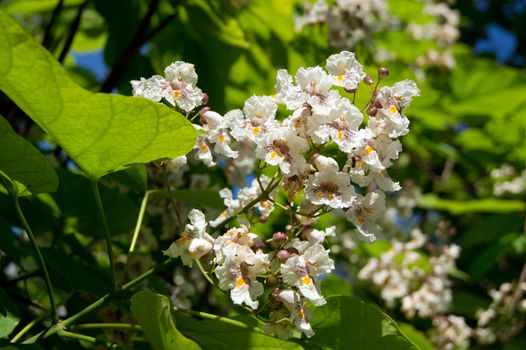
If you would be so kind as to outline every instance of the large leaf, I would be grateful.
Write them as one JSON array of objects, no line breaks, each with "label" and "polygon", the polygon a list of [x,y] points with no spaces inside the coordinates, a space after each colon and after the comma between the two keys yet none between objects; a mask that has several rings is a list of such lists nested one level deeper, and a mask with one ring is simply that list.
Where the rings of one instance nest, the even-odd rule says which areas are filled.
[{"label": "large leaf", "polygon": [[0,77],[0,88],[27,114],[42,128],[52,136],[78,165],[93,179],[136,163],[144,163],[163,158],[173,158],[184,154],[191,150],[198,133],[183,116],[167,107],[142,98],[105,94],[94,94],[83,89],[74,83],[50,54],[27,34],[17,23],[4,13],[0,12]]},{"label": "large leaf", "polygon": [[296,343],[280,340],[269,335],[263,333],[254,329],[252,325],[246,320],[238,326],[223,322],[219,320],[205,320],[198,321],[182,313],[177,313],[176,315],[181,332],[199,344],[203,350],[220,350],[243,349],[287,350],[299,350],[303,348]]},{"label": "large leaf", "polygon": [[444,199],[440,198],[434,194],[425,194],[418,202],[418,206],[425,209],[444,210],[454,214],[477,213],[498,213],[523,212],[526,207],[526,205],[523,201],[490,198],[467,200],[464,201]]},{"label": "large leaf", "polygon": [[195,342],[182,335],[176,328],[174,319],[172,315],[170,302],[167,297],[147,291],[142,291],[137,293],[132,297],[131,304],[131,311],[135,318],[141,326],[144,332],[146,337],[154,350],[183,349],[187,350],[202,349]]},{"label": "large leaf", "polygon": [[379,350],[398,350],[419,349],[404,336],[392,319],[377,308],[355,298],[346,296],[327,297],[327,304],[322,307],[316,309],[310,322],[316,334],[306,342],[328,349]]},{"label": "large leaf", "polygon": [[0,171],[4,172],[11,180],[17,181],[24,185],[27,190],[33,194],[47,192],[52,192],[56,190],[58,185],[58,177],[48,161],[32,144],[14,132],[6,120],[0,117]]}]

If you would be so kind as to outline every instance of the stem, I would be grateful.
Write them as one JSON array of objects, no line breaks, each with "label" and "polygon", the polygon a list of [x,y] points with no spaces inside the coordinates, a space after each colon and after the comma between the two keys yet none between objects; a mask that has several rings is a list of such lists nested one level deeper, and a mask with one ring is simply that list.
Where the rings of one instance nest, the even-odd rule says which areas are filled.
[{"label": "stem", "polygon": [[215,284],[211,277],[208,273],[209,272],[205,271],[202,265],[200,260],[198,259],[196,259],[196,262],[199,269],[202,274],[207,280],[211,285],[215,286]]},{"label": "stem", "polygon": [[75,326],[76,329],[100,329],[104,328],[113,329],[123,329],[142,330],[141,326],[136,324],[122,323],[88,323],[84,324],[80,324]]},{"label": "stem", "polygon": [[13,195],[14,202],[16,211],[19,218],[22,223],[24,229],[28,235],[35,251],[37,257],[37,261],[41,268],[43,272],[45,282],[50,304],[51,312],[52,319],[54,323],[58,322],[58,316],[56,312],[56,307],[53,290],[48,271],[45,264],[43,257],[37,243],[35,236],[34,236],[30,227],[24,216],[19,204],[18,197],[15,195]]},{"label": "stem", "polygon": [[232,214],[231,216],[220,223],[210,232],[213,233],[217,232],[226,225],[232,221],[236,219],[236,217],[247,212],[251,208],[258,203],[263,199],[267,198],[269,192],[270,192],[279,185],[279,180],[275,183],[271,183],[267,189],[254,199],[245,206]]},{"label": "stem", "polygon": [[107,342],[102,342],[97,339],[94,337],[88,336],[81,334],[69,332],[67,331],[62,330],[58,332],[58,335],[62,337],[70,338],[82,341],[85,341],[97,344],[102,344],[109,348],[110,349],[117,349],[120,347],[116,344],[115,344]]},{"label": "stem", "polygon": [[149,191],[146,191],[142,201],[135,229],[132,238],[127,257],[125,266],[124,266],[120,285],[122,285],[123,281],[125,277],[125,272],[129,265],[130,259],[134,251],[137,240],[140,233],[141,228],[148,199],[149,195]]},{"label": "stem", "polygon": [[22,336],[26,333],[34,326],[47,317],[47,314],[45,313],[41,315],[33,320],[29,323],[18,333],[12,338],[10,342],[13,343],[15,343],[22,338]]},{"label": "stem", "polygon": [[58,4],[57,4],[52,13],[51,19],[46,28],[43,40],[42,41],[42,46],[49,49],[49,45],[50,45],[52,40],[51,39],[52,29],[55,22],[63,6],[64,0],[59,0]]},{"label": "stem", "polygon": [[191,310],[187,310],[177,309],[177,311],[181,311],[190,315],[207,319],[218,321],[238,327],[247,329],[250,328],[261,333],[267,334],[260,329],[261,328],[255,327],[250,327],[244,323],[241,322],[236,320],[225,317],[219,316],[212,314],[204,312]]},{"label": "stem", "polygon": [[72,44],[77,31],[79,27],[82,14],[85,8],[88,4],[88,0],[86,0],[79,6],[77,14],[70,27],[68,36],[57,60],[61,63],[63,62]]},{"label": "stem", "polygon": [[163,175],[165,184],[165,186],[168,190],[171,203],[173,207],[177,222],[180,230],[184,229],[183,228],[182,221],[179,214],[177,210],[177,205],[175,199],[175,197],[168,180],[168,176],[167,172],[166,167],[164,164],[162,167],[163,171]]},{"label": "stem", "polygon": [[116,292],[117,288],[115,274],[115,269],[111,244],[110,235],[108,224],[106,218],[101,199],[99,191],[97,182],[93,181],[92,184],[92,188],[93,192],[97,205],[104,226],[106,246],[109,259],[110,267],[110,276],[112,283],[112,291]]}]

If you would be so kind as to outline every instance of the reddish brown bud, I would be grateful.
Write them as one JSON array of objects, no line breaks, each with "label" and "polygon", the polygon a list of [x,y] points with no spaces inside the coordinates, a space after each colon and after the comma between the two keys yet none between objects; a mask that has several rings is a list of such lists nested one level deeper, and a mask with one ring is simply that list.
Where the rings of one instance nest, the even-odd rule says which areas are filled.
[{"label": "reddish brown bud", "polygon": [[276,256],[278,260],[282,263],[286,262],[289,258],[290,257],[290,253],[286,250],[280,250],[277,254]]},{"label": "reddish brown bud", "polygon": [[203,93],[202,104],[202,105],[206,105],[209,101],[209,97],[207,93]]},{"label": "reddish brown bud", "polygon": [[389,69],[386,67],[380,67],[378,70],[378,77],[380,81],[389,75]]},{"label": "reddish brown bud", "polygon": [[368,110],[367,112],[369,116],[375,116],[377,114],[378,110],[378,108],[373,106],[371,106]]},{"label": "reddish brown bud", "polygon": [[275,249],[276,248],[280,246],[285,243],[288,239],[285,233],[281,232],[278,232],[274,233],[272,240],[272,245]]},{"label": "reddish brown bud", "polygon": [[373,78],[369,75],[366,75],[363,80],[366,85],[372,85],[374,82]]}]

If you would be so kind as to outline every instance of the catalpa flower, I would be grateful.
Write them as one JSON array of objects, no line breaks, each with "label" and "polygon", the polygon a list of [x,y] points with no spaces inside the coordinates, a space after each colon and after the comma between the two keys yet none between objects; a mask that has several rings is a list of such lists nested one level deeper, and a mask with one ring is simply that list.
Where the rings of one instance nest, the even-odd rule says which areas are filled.
[{"label": "catalpa flower", "polygon": [[297,136],[295,130],[289,127],[279,127],[271,130],[265,139],[257,143],[256,156],[271,165],[277,165],[284,175],[289,176],[296,174],[301,173],[306,165],[306,161],[301,154],[309,149],[309,147],[305,139]]},{"label": "catalpa flower", "polygon": [[310,312],[307,308],[303,307],[303,303],[300,296],[295,291],[291,290],[282,290],[278,295],[279,299],[282,301],[284,306],[290,313],[290,321],[303,333],[308,337],[312,337],[314,333],[310,324],[309,325]]},{"label": "catalpa flower", "polygon": [[196,209],[192,209],[189,215],[189,218],[192,224],[187,224],[180,238],[173,243],[164,253],[166,255],[173,258],[177,257],[181,257],[183,264],[192,267],[192,261],[200,258],[210,252],[213,248],[214,240],[210,235],[206,233],[207,222],[204,214],[200,211]]},{"label": "catalpa flower", "polygon": [[327,167],[321,171],[310,176],[306,183],[305,190],[305,196],[312,204],[319,205],[326,205],[335,208],[342,208],[350,206],[352,197],[354,194],[354,189],[350,182],[350,178],[348,174],[344,172],[339,172],[336,164],[336,167]]},{"label": "catalpa flower", "polygon": [[215,144],[214,149],[215,152],[229,158],[235,158],[238,156],[238,152],[233,150],[230,146],[231,137],[228,133],[228,127],[224,117],[213,111],[208,110],[200,114],[205,123],[203,128],[207,133],[207,137],[210,142]]},{"label": "catalpa flower", "polygon": [[295,255],[287,259],[286,262],[281,264],[281,272],[283,281],[291,286],[297,287],[303,296],[318,306],[325,304],[325,299],[321,295],[315,281],[314,277],[328,273],[334,269],[334,262],[329,257],[329,250],[327,250],[320,244],[316,243],[309,246],[301,253],[302,244],[296,246],[301,255]]},{"label": "catalpa flower", "polygon": [[252,96],[245,102],[243,111],[235,110],[228,113],[225,116],[228,120],[229,127],[231,128],[231,134],[235,139],[240,141],[248,139],[253,142],[256,142],[267,135],[270,129],[278,126],[278,123],[275,119],[277,108],[276,101],[270,97],[266,96]]},{"label": "catalpa flower", "polygon": [[381,234],[381,229],[377,222],[384,214],[386,210],[385,203],[385,194],[380,191],[373,191],[364,196],[357,194],[351,208],[345,213],[349,219],[356,227],[359,232],[367,239],[372,242],[376,239],[376,235]]},{"label": "catalpa flower", "polygon": [[363,131],[357,130],[363,121],[363,116],[357,107],[353,105],[346,99],[341,99],[335,104],[326,117],[314,115],[309,121],[309,128],[313,142],[320,144],[328,142],[331,138],[336,143],[343,152],[350,153],[353,149],[363,144],[364,138],[369,135]]},{"label": "catalpa flower", "polygon": [[359,83],[363,80],[366,74],[365,74],[361,65],[356,59],[354,53],[347,51],[342,51],[341,53],[332,55],[327,59],[327,70],[331,76],[334,85],[343,87],[347,90],[353,90],[357,88]]},{"label": "catalpa flower", "polygon": [[155,75],[148,79],[141,78],[140,82],[135,80],[131,81],[134,96],[141,96],[157,102],[164,98],[169,103],[180,108],[185,112],[189,112],[202,104],[204,93],[196,86],[198,78],[193,65],[182,61],[177,61],[169,65],[165,70],[165,77]]}]

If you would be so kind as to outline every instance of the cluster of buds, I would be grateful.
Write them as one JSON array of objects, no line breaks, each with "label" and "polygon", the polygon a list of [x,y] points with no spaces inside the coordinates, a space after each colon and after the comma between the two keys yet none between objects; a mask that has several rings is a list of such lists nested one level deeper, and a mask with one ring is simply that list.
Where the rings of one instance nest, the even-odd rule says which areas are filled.
[{"label": "cluster of buds", "polygon": [[348,49],[353,47],[360,42],[372,40],[374,33],[395,27],[396,21],[390,11],[386,0],[336,0],[333,5],[329,6],[326,0],[319,0],[314,3],[308,2],[304,6],[302,15],[296,15],[295,19],[296,31],[300,31],[306,26],[326,23],[328,27],[331,45],[335,47]]},{"label": "cluster of buds", "polygon": [[358,273],[359,279],[370,282],[380,288],[380,296],[389,308],[395,308],[400,301],[400,309],[408,319],[417,316],[421,318],[429,318],[445,312],[449,309],[452,299],[451,282],[448,275],[455,267],[455,263],[460,253],[460,247],[456,245],[443,246],[440,256],[432,256],[428,258],[421,250],[427,241],[426,237],[416,228],[412,233],[412,239],[406,243],[394,240],[391,249],[384,253],[378,258],[371,258]]},{"label": "cluster of buds", "polygon": [[[400,190],[398,182],[393,182],[387,170],[403,149],[398,138],[408,133],[409,121],[403,112],[420,92],[413,81],[406,80],[378,89],[379,82],[389,74],[387,68],[379,68],[377,85],[371,86],[373,82],[351,52],[345,51],[327,58],[326,70],[318,66],[298,69],[294,80],[285,69],[277,72],[276,93],[270,96],[251,96],[242,108],[222,115],[207,108],[201,109],[194,117],[200,116],[201,125],[194,126],[202,131],[195,144],[195,158],[210,167],[223,165],[228,179],[239,179],[251,175],[256,177],[250,185],[239,189],[236,197],[230,187],[220,190],[226,209],[215,220],[207,220],[203,212],[195,209],[189,213],[189,222],[180,237],[164,253],[171,257],[180,257],[184,265],[191,266],[196,262],[210,282],[229,294],[234,303],[261,312],[260,300],[266,287],[273,290],[268,302],[262,303],[268,310],[268,330],[284,338],[290,337],[295,327],[309,337],[313,334],[309,321],[310,311],[304,306],[308,302],[318,307],[326,302],[320,291],[319,276],[332,272],[334,264],[323,244],[326,237],[336,234],[334,227],[318,230],[311,227],[323,213],[340,209],[366,241],[374,241],[381,230],[378,222],[385,214],[385,192]],[[252,223],[266,221],[277,206],[287,212],[289,221],[285,228],[266,241],[251,231]],[[362,113],[343,93],[353,97],[362,81],[369,86],[371,95],[363,111],[368,111],[367,124]],[[158,96],[144,90],[151,78],[134,84],[134,92],[157,101]],[[177,81],[191,82],[185,89],[196,91],[195,80],[178,74]],[[186,66],[185,74],[193,78],[195,72],[185,63],[177,62],[170,66]],[[186,159],[182,157],[171,162],[173,170],[185,165]],[[163,93],[174,89],[167,72]],[[286,198],[277,197],[278,186],[287,194]],[[287,111],[284,116],[278,113],[279,104]]]}]

